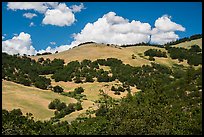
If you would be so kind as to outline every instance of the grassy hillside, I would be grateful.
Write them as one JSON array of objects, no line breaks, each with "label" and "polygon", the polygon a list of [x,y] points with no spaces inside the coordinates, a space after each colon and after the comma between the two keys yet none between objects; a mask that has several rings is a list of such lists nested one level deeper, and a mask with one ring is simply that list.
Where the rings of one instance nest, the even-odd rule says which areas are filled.
[{"label": "grassy hillside", "polygon": [[[25,86],[8,81],[4,80],[2,82],[2,106],[4,109],[11,110],[15,108],[20,108],[23,112],[25,114],[29,112],[32,113],[36,120],[38,119],[41,120],[47,120],[52,117],[54,116],[54,111],[50,109],[48,109],[48,105],[51,101],[55,99],[59,99],[67,104],[72,103],[76,103],[77,101],[76,99],[61,95],[53,92],[54,91],[48,90],[42,90],[35,87],[31,87]],[[83,100],[82,103],[83,110],[77,111],[72,113],[68,115],[64,118],[61,120],[66,120],[71,121],[78,117],[81,114],[86,112],[86,110],[90,108],[97,109],[97,104],[93,102],[99,99],[99,90],[102,89],[110,96],[116,99],[119,99],[127,95],[127,91],[122,93],[120,94],[122,95],[115,95],[113,91],[110,90],[112,85],[121,85],[121,83],[119,82],[114,82],[104,83],[106,82],[83,83],[77,84],[73,82],[64,82],[62,81],[58,82],[54,82],[54,80],[52,80],[52,86],[54,86],[58,85],[64,88],[64,92],[70,92],[74,91],[75,88],[82,86],[85,90],[83,94],[86,95],[87,100]],[[136,88],[132,87],[131,86],[132,94],[138,91]]]},{"label": "grassy hillside", "polygon": [[29,87],[14,83],[14,82],[7,81],[3,80],[2,83],[2,108],[9,110],[11,110],[15,108],[20,108],[23,112],[24,114],[29,112],[33,114],[34,118],[42,120],[47,120],[51,117],[54,116],[54,112],[52,110],[48,109],[48,104],[53,100],[57,98],[66,103],[68,103],[67,104],[72,102],[74,103],[78,102],[75,99],[57,94],[52,91],[48,90],[43,90],[33,87]]},{"label": "grassy hillside", "polygon": [[[141,66],[144,64],[150,64],[150,62],[148,59],[148,57],[144,57],[144,52],[149,49],[159,49],[162,51],[167,51],[163,48],[161,48],[149,46],[142,46],[128,47],[124,47],[108,46],[105,44],[87,44],[76,47],[72,49],[58,53],[49,55],[38,56],[30,57],[37,60],[38,58],[43,57],[44,59],[49,58],[52,60],[56,58],[64,59],[65,63],[76,60],[81,61],[84,59],[94,60],[98,59],[115,58],[122,60],[125,64],[129,64],[133,66]],[[170,66],[175,63],[179,64],[188,65],[185,61],[181,63],[177,62],[179,61],[171,59],[168,55],[168,58],[156,58],[155,62]],[[196,44],[200,46],[202,49],[202,39],[203,38],[195,40],[189,41],[175,45],[177,47],[189,47],[192,45]],[[132,54],[136,55],[136,59],[132,59]]]},{"label": "grassy hillside", "polygon": [[[11,110],[15,108],[20,108],[24,113],[31,112],[36,119],[44,120],[54,116],[54,111],[49,109],[48,110],[48,105],[53,99],[57,98],[69,105],[70,102],[76,103],[77,101],[76,99],[61,95],[54,92],[50,90],[43,90],[33,87],[24,86],[13,82],[2,80],[2,107],[8,110]],[[36,59],[43,57],[44,59],[49,58],[52,60],[56,58],[64,59],[65,63],[76,60],[81,61],[85,59],[94,60],[99,59],[116,58],[122,60],[124,64],[129,64],[133,66],[141,66],[145,64],[149,64],[153,61],[148,61],[149,56],[144,56],[144,52],[149,49],[157,49],[168,52],[163,48],[148,46],[122,47],[108,46],[104,44],[86,44],[66,51],[55,54],[49,55],[38,56],[30,57]],[[81,86],[85,90],[82,94],[86,95],[87,100],[83,100],[82,103],[83,110],[75,111],[61,119],[71,121],[81,114],[86,112],[87,109],[91,107],[95,109],[98,107],[94,102],[99,99],[99,90],[101,89],[110,96],[116,99],[119,99],[127,95],[127,91],[123,92],[119,95],[115,95],[113,91],[110,90],[112,86],[122,85],[122,83],[118,81],[108,82],[109,83],[103,82],[83,83],[65,82],[61,81],[56,83],[52,78],[51,81],[51,85],[54,86],[58,85],[62,87],[65,92],[72,92],[76,88]],[[188,67],[187,61],[179,62],[178,59],[171,59],[167,53],[167,58],[158,57],[154,57],[156,63],[163,64],[168,66],[172,66],[174,64],[181,64]],[[173,46],[177,47],[188,47],[195,44],[199,45],[202,49],[202,39],[193,40],[175,45]],[[99,67],[109,72],[110,68],[111,67],[105,66],[101,66]],[[139,91],[134,87],[130,87],[132,94]],[[52,74],[51,74],[45,76],[50,79]],[[135,59],[131,59],[133,54],[135,55]]]},{"label": "grassy hillside", "polygon": [[202,39],[203,38],[199,39],[188,41],[178,44],[177,44],[172,47],[180,47],[189,49],[190,47],[191,46],[196,44],[197,45],[202,49]]}]

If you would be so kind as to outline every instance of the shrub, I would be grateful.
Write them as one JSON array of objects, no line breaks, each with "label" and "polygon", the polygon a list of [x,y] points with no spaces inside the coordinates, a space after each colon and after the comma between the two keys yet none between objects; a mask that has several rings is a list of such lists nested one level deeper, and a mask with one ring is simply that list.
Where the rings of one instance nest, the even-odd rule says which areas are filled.
[{"label": "shrub", "polygon": [[83,109],[81,103],[77,102],[75,106],[75,110],[77,110],[78,111]]},{"label": "shrub", "polygon": [[119,91],[115,91],[114,94],[116,95],[120,95],[120,92]]},{"label": "shrub", "polygon": [[60,100],[58,99],[54,99],[56,100],[51,101],[49,105],[48,106],[49,109],[56,109],[59,104],[60,104]]},{"label": "shrub", "polygon": [[57,85],[58,86],[56,86],[53,88],[54,92],[58,93],[62,93],[64,89],[61,87]]},{"label": "shrub", "polygon": [[94,80],[92,76],[88,75],[86,77],[86,82],[94,82]]},{"label": "shrub", "polygon": [[66,108],[66,103],[62,102],[60,103],[56,106],[56,108],[59,112],[60,111],[65,108]]},{"label": "shrub", "polygon": [[80,94],[85,91],[84,90],[82,87],[77,87],[79,88],[75,88],[74,92],[77,94]]},{"label": "shrub", "polygon": [[117,90],[113,85],[111,88],[111,91],[117,91]]},{"label": "shrub", "polygon": [[155,58],[151,56],[149,56],[149,60],[151,61],[155,61]]},{"label": "shrub", "polygon": [[118,87],[118,91],[124,92],[126,90],[120,86]]}]

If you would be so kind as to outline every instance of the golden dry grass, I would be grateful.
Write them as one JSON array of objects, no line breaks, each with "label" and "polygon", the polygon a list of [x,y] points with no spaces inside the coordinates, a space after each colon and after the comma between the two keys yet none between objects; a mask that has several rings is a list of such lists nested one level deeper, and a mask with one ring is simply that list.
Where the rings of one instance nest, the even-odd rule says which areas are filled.
[{"label": "golden dry grass", "polygon": [[174,45],[174,47],[180,47],[189,49],[191,46],[196,44],[197,45],[202,49],[202,39],[203,38],[199,39],[188,41],[178,44]]},{"label": "golden dry grass", "polygon": [[48,104],[53,100],[57,98],[64,102],[68,104],[72,102],[74,103],[78,102],[75,99],[57,94],[52,91],[48,90],[43,90],[33,87],[29,87],[14,83],[14,82],[7,81],[3,80],[2,83],[2,108],[9,110],[15,109],[16,108],[20,108],[24,114],[29,112],[33,114],[33,115],[36,120],[46,120],[53,116],[54,116],[53,110],[48,109]]},{"label": "golden dry grass", "polygon": [[[11,110],[16,108],[20,108],[24,114],[29,112],[33,114],[34,118],[37,120],[48,120],[49,118],[54,116],[54,111],[49,109],[48,110],[48,105],[53,99],[57,98],[66,103],[67,104],[72,103],[76,103],[77,101],[73,98],[72,98],[55,93],[53,91],[49,90],[43,90],[33,87],[29,87],[14,83],[14,82],[3,80],[2,83],[2,106],[4,109]],[[64,118],[61,120],[66,120],[71,121],[78,117],[80,115],[85,113],[87,109],[91,108],[96,109],[98,108],[97,104],[93,103],[100,98],[99,91],[101,89],[107,94],[112,97],[116,99],[119,99],[127,95],[127,91],[123,92],[121,92],[121,95],[115,95],[113,91],[110,90],[112,85],[116,86],[116,87],[122,84],[123,83],[117,82],[107,82],[109,83],[103,82],[83,83],[65,82],[61,81],[55,83],[53,79],[51,83],[53,87],[54,86],[59,85],[64,88],[64,92],[70,92],[74,91],[75,88],[80,87],[80,86],[84,88],[84,92],[82,94],[86,95],[87,99],[88,100],[83,100],[82,103],[83,110],[77,111],[74,112],[68,115]],[[131,87],[132,94],[138,91],[135,87]],[[49,78],[52,75],[48,75]]]},{"label": "golden dry grass", "polygon": [[[103,45],[105,44],[88,44],[77,47],[76,47],[72,49],[55,54],[40,56],[38,56],[30,57],[37,60],[38,58],[42,57],[46,59],[46,58],[50,58],[52,61],[55,57],[56,58],[64,59],[65,63],[76,60],[81,61],[84,59],[88,59],[94,61],[92,60],[101,59],[114,58],[121,59],[125,64],[129,64],[133,66],[140,66],[144,64],[149,64],[150,62],[149,60],[142,58],[137,55],[137,53],[142,53],[146,50],[152,48],[156,48],[151,46],[137,47],[119,48]],[[136,54],[137,58],[137,59],[132,60],[132,54]]]}]

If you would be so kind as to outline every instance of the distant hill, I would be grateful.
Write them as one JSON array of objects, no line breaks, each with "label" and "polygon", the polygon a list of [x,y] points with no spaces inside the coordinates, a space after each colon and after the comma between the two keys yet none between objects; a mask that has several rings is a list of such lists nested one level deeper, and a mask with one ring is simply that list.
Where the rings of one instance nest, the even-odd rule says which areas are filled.
[{"label": "distant hill", "polygon": [[174,45],[173,47],[180,47],[189,49],[191,46],[196,44],[197,45],[202,49],[202,38],[199,39],[188,41]]},{"label": "distant hill", "polygon": [[[90,43],[82,45],[81,45],[65,51],[53,54],[47,55],[36,56],[30,57],[37,60],[39,58],[43,57],[44,59],[48,58],[52,60],[56,58],[64,59],[65,63],[76,60],[81,61],[84,59],[94,60],[98,59],[115,58],[122,60],[125,64],[129,64],[133,66],[141,66],[145,64],[150,64],[151,61],[149,61],[147,55],[145,58],[144,56],[144,52],[149,49],[159,49],[162,51],[168,52],[163,48],[162,48],[151,46],[137,46],[125,47],[113,46],[105,44]],[[184,65],[188,65],[185,61],[181,63],[178,62],[178,60],[172,59],[168,56],[168,58],[156,58],[155,62],[163,64],[170,66],[175,63],[183,64]],[[188,41],[172,46],[179,47],[188,48],[192,45],[196,44],[202,48],[202,37],[201,39],[191,40],[193,41]],[[136,57],[136,59],[132,59],[132,58],[133,53]]]}]

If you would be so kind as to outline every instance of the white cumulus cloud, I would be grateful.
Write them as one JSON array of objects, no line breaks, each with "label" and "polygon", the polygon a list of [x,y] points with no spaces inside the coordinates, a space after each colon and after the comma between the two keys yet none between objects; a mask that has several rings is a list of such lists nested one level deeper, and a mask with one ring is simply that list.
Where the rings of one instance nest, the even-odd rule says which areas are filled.
[{"label": "white cumulus cloud", "polygon": [[172,21],[171,20],[172,17],[167,15],[163,15],[162,17],[158,18],[155,22],[155,28],[152,29],[152,33],[151,42],[157,44],[165,44],[165,43],[177,40],[179,37],[176,33],[175,35],[175,31],[185,31],[185,28],[183,26]]},{"label": "white cumulus cloud", "polygon": [[38,16],[34,13],[24,13],[23,16],[27,18],[32,19],[33,17],[37,17]]},{"label": "white cumulus cloud", "polygon": [[42,22],[42,23],[47,25],[47,24],[59,26],[69,26],[74,23],[75,19],[76,20],[74,15],[71,10],[71,9],[68,8],[65,3],[61,3],[54,9],[49,9],[45,12],[45,16]]},{"label": "white cumulus cloud", "polygon": [[155,27],[159,30],[164,32],[175,31],[185,31],[185,28],[179,24],[176,23],[171,21],[171,16],[165,15],[161,16],[163,17],[158,18],[155,22]]},{"label": "white cumulus cloud", "polygon": [[153,35],[152,34],[151,41],[153,43],[160,44],[164,44],[168,42],[175,41],[180,37],[174,32],[170,31],[172,32],[163,32],[157,33]]},{"label": "white cumulus cloud", "polygon": [[80,3],[79,7],[78,5],[73,5],[70,7],[71,9],[74,13],[77,12],[81,12],[82,9],[86,9],[85,8],[83,3]]},{"label": "white cumulus cloud", "polygon": [[[76,21],[74,13],[79,12],[83,9],[85,9],[84,4],[82,3],[79,5],[73,5],[72,4],[71,9],[64,3],[54,2],[8,2],[7,7],[7,9],[14,10],[14,11],[19,10],[34,10],[42,14],[44,14],[44,17],[42,21],[42,24],[48,25],[53,25],[62,27],[63,26],[69,26],[73,24]],[[31,19],[37,15],[33,13],[26,13],[22,15],[25,17]]]},{"label": "white cumulus cloud", "polygon": [[17,54],[19,53],[21,55],[25,54],[30,55],[36,54],[36,50],[35,49],[32,45],[32,42],[30,34],[22,32],[17,36],[15,36],[11,39],[7,39],[9,40],[2,41],[2,52],[5,52],[9,54]]},{"label": "white cumulus cloud", "polygon": [[2,40],[6,37],[2,36]]},{"label": "white cumulus cloud", "polygon": [[8,2],[7,7],[9,8],[7,9],[16,10],[33,10],[37,11],[41,13],[44,13],[47,9],[48,7],[45,2]]},{"label": "white cumulus cloud", "polygon": [[92,23],[88,23],[81,31],[80,33],[76,34],[73,35],[73,36],[75,40],[76,41],[80,43],[88,41],[93,41],[101,43],[106,43],[117,44],[121,45],[122,44],[131,44],[143,42],[147,42],[149,39],[149,35],[147,34],[151,33],[151,26],[147,23],[143,23],[139,21],[132,20],[131,22],[127,19],[122,18],[124,17],[117,16],[115,12],[110,12],[106,14],[101,18],[99,18],[96,22]]}]

